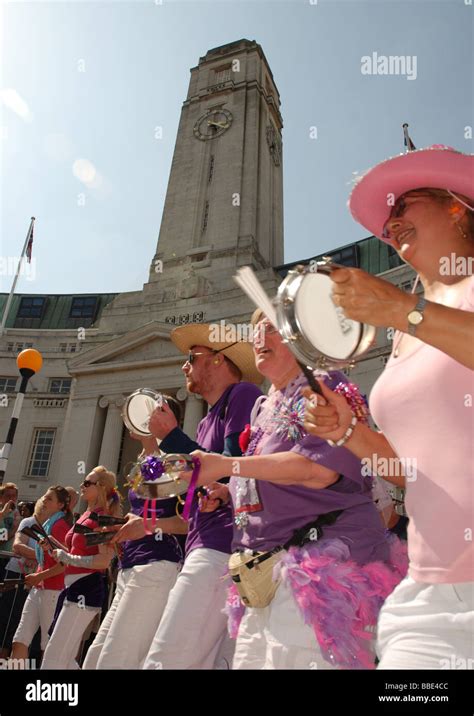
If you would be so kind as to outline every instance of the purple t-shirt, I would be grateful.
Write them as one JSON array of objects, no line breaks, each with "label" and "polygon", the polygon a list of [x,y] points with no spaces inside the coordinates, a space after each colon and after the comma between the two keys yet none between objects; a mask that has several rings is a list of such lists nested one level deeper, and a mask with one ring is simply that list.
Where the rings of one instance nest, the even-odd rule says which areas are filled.
[{"label": "purple t-shirt", "polygon": [[[210,409],[206,417],[201,420],[198,426],[196,434],[196,442],[207,451],[222,453],[224,449],[224,442],[227,437],[233,434],[242,432],[250,420],[250,415],[255,401],[262,393],[256,385],[246,382],[241,382],[228,387],[219,399]],[[193,549],[204,547],[230,554],[233,530],[233,514],[230,502],[210,513],[200,512],[198,508],[198,500],[195,495],[192,503],[189,521],[189,528],[186,544],[186,555]],[[227,400],[227,405],[222,418],[220,415]]]},{"label": "purple t-shirt", "polygon": [[[306,434],[302,426],[305,402],[300,390],[308,384],[302,373],[282,391],[274,391],[263,403],[252,426],[250,453],[253,445],[257,455],[293,451],[321,465],[338,472],[341,476],[337,482],[325,489],[314,489],[297,485],[282,485],[254,479],[232,477],[229,485],[235,512],[235,520],[232,550],[248,549],[267,551],[288,541],[296,530],[315,520],[319,515],[338,510],[345,510],[332,525],[323,527],[324,538],[339,538],[349,546],[352,558],[361,564],[388,557],[388,545],[384,529],[371,496],[371,477],[362,477],[360,461],[345,448],[330,447],[326,441]],[[349,382],[341,372],[331,372],[325,382],[332,390],[340,381]]]},{"label": "purple t-shirt", "polygon": [[[177,536],[162,533],[162,535],[148,535],[139,539],[122,542],[122,556],[119,562],[119,568],[124,569],[163,560],[174,562],[183,562],[183,555]],[[176,498],[156,500],[156,518],[172,517],[176,515]],[[133,490],[129,490],[128,495],[132,514],[143,516],[145,501],[137,497]],[[153,517],[149,502],[148,517]]]}]

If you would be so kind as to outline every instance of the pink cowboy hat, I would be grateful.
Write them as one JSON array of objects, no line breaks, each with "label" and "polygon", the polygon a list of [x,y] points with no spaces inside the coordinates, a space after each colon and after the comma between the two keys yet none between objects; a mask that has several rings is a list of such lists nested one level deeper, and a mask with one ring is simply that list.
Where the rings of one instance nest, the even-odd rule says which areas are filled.
[{"label": "pink cowboy hat", "polygon": [[[348,201],[348,205],[354,219],[374,235],[388,243],[387,239],[383,237],[384,226],[388,219],[393,205],[398,198],[408,191],[426,187],[431,188],[448,189],[455,194],[461,194],[474,200],[474,155],[465,154],[445,145],[433,145],[427,148],[411,151],[381,162],[357,179]],[[393,194],[393,201],[388,204],[388,197]]]}]

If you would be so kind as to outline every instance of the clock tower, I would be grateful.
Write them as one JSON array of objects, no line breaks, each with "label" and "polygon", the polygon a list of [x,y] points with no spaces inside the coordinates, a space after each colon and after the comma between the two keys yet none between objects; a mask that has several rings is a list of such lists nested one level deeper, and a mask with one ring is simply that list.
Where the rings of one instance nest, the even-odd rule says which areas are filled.
[{"label": "clock tower", "polygon": [[[194,320],[213,320],[235,314],[235,299],[229,303],[229,313],[225,307],[225,292],[236,294],[232,277],[239,266],[250,265],[258,272],[264,282],[277,285],[272,267],[283,263],[282,121],[279,94],[263,50],[257,42],[244,39],[208,51],[192,69],[187,97],[183,104],[177,135],[156,253],[151,263],[149,279],[143,290],[146,305],[161,304],[158,319],[177,324]],[[192,305],[200,303],[215,304],[205,315]],[[186,320],[179,320],[180,313],[186,316]]]}]

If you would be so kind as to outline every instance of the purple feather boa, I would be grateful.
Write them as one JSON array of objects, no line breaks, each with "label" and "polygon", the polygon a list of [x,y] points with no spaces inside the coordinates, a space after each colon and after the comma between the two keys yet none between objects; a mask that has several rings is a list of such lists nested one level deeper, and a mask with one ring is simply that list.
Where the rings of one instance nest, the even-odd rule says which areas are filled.
[{"label": "purple feather boa", "polygon": [[[376,626],[379,612],[386,598],[406,574],[408,563],[406,545],[393,536],[390,540],[390,558],[388,562],[373,562],[362,566],[350,559],[349,548],[339,539],[329,539],[285,551],[274,570],[274,579],[280,579],[291,588],[300,613],[305,623],[312,627],[324,658],[334,666],[344,669],[375,669],[373,654],[369,644],[373,635],[367,628]],[[225,610],[229,618],[228,626],[230,637],[236,638],[245,607],[240,600],[236,587],[232,584],[229,591]]]}]

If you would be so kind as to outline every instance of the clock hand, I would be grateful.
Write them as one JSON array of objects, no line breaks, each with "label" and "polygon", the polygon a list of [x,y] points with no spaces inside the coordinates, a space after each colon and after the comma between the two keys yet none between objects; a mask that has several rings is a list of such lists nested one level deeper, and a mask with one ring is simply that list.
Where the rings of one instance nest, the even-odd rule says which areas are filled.
[{"label": "clock hand", "polygon": [[214,121],[208,120],[208,125],[214,125],[218,127],[225,128],[227,127],[227,124],[224,124],[220,122],[216,122]]}]

